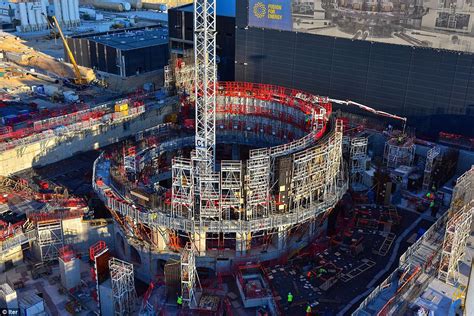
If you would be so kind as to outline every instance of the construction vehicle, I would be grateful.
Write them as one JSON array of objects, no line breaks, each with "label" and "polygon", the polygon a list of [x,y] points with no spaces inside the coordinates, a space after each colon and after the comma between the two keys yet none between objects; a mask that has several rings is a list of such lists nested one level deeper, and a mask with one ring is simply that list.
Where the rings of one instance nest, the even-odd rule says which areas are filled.
[{"label": "construction vehicle", "polygon": [[37,279],[45,275],[51,275],[52,271],[51,267],[46,263],[38,263],[32,266],[31,273],[33,279]]},{"label": "construction vehicle", "polygon": [[76,77],[72,79],[72,81],[67,80],[64,82],[66,86],[72,87],[77,89],[81,89],[85,88],[88,84],[87,78],[82,77],[80,70],[73,54],[67,42],[59,23],[56,17],[52,16],[51,18],[47,18],[52,29],[56,28],[62,40],[70,61],[73,66],[73,69]]}]

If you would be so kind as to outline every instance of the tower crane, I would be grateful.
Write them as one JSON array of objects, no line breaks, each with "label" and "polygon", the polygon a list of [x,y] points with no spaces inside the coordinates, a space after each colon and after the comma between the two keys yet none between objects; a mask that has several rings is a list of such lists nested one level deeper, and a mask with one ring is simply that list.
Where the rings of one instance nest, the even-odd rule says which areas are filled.
[{"label": "tower crane", "polygon": [[195,100],[196,121],[195,130],[196,134],[195,139],[195,149],[198,175],[203,175],[208,174],[214,171],[216,130],[215,129],[216,91],[216,5],[215,0],[194,0],[194,46],[195,68]]}]

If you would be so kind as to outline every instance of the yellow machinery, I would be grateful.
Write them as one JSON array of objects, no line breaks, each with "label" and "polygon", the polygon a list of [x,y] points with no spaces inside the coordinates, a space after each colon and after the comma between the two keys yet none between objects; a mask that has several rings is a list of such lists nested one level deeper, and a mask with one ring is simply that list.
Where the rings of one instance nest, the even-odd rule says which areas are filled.
[{"label": "yellow machinery", "polygon": [[78,85],[79,86],[87,85],[88,83],[87,79],[83,78],[80,71],[74,56],[71,51],[69,46],[65,38],[61,28],[58,21],[55,16],[50,17],[52,18],[54,25],[52,25],[52,27],[56,27],[62,40],[70,61],[72,63],[75,75],[74,84]]}]

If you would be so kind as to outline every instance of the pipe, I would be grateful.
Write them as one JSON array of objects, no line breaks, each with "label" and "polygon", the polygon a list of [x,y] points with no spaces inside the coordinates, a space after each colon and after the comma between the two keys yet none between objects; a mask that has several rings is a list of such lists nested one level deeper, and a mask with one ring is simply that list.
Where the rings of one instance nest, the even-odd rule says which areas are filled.
[{"label": "pipe", "polygon": [[142,3],[143,9],[151,10],[155,10],[163,12],[167,10],[167,6],[165,4],[155,3]]},{"label": "pipe", "polygon": [[143,6],[142,1],[143,0],[124,0],[129,3],[130,3],[131,7],[132,8],[136,10],[138,10],[142,9]]},{"label": "pipe", "polygon": [[131,7],[130,3],[125,2],[94,2],[93,4],[94,8],[103,9],[113,11],[123,12],[124,11],[128,11],[132,8]]}]

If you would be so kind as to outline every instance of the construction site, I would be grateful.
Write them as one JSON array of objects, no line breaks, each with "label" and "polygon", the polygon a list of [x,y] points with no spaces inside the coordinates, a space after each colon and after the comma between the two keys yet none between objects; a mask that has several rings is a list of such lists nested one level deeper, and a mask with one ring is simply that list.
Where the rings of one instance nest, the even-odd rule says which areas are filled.
[{"label": "construction site", "polygon": [[[26,315],[351,315],[474,315],[474,138],[448,129],[432,139],[399,110],[390,111],[362,100],[322,94],[302,87],[239,79],[238,32],[242,31],[239,9],[270,19],[284,13],[286,4],[248,1],[245,8],[236,1],[210,0],[182,1],[107,1],[48,0],[36,2],[0,2],[0,68],[0,309],[3,314]],[[307,1],[287,1],[294,14],[307,14]],[[336,9],[347,15],[346,4]]]}]

